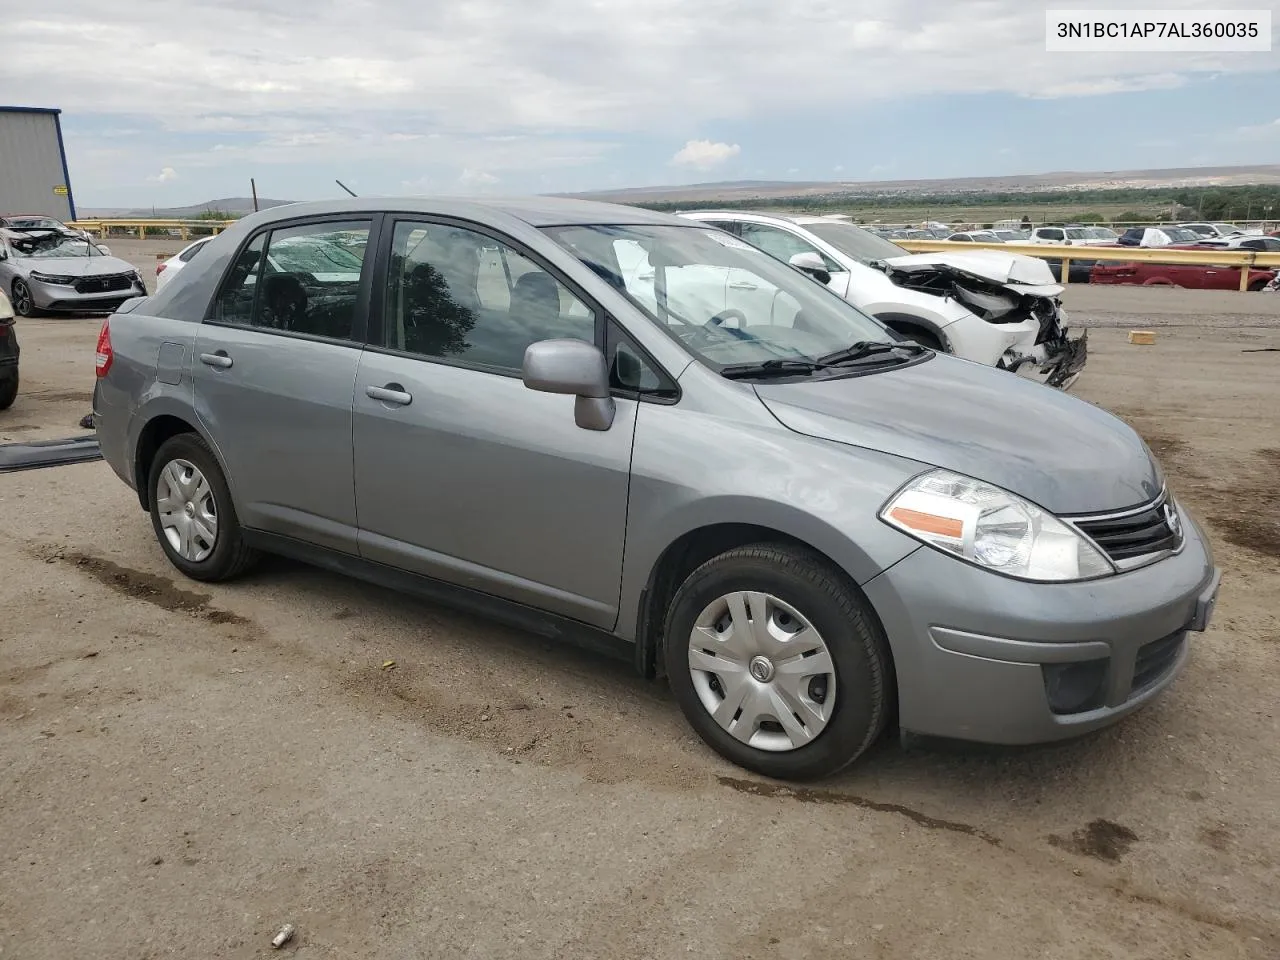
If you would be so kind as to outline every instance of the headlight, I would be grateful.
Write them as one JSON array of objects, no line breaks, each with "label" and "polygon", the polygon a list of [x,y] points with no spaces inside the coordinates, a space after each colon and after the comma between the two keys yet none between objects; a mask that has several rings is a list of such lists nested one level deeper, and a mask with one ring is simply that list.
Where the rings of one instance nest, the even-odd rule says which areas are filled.
[{"label": "headlight", "polygon": [[1089,541],[1059,519],[1020,497],[978,480],[939,469],[916,477],[884,505],[880,514],[882,520],[924,543],[986,569],[1017,578],[1039,581],[1067,581],[1087,579],[1115,573],[1115,568]]},{"label": "headlight", "polygon": [[72,285],[76,282],[77,278],[68,276],[45,274],[37,271],[33,271],[30,276],[34,280],[49,284],[68,286]]}]

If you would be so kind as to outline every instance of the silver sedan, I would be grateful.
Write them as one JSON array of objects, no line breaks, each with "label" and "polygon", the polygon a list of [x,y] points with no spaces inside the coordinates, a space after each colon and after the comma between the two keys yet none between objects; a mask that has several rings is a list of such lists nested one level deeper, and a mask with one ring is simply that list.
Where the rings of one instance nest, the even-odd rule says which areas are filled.
[{"label": "silver sedan", "polygon": [[103,248],[84,236],[64,231],[0,229],[0,290],[6,292],[18,316],[31,317],[42,311],[109,313],[130,297],[145,296],[145,286],[138,272],[127,262],[103,252]]}]

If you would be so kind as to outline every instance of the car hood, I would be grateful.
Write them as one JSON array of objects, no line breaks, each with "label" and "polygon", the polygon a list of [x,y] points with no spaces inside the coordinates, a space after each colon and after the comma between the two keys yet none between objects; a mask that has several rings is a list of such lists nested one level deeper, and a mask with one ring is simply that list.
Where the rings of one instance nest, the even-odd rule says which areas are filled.
[{"label": "car hood", "polygon": [[1050,297],[1058,295],[1064,288],[1055,281],[1052,271],[1044,261],[1038,258],[1019,254],[1008,254],[993,250],[974,250],[966,252],[934,252],[890,258],[883,261],[894,269],[909,272],[932,269],[941,266],[947,266],[959,272],[1002,285],[1018,293]]},{"label": "car hood", "polygon": [[37,272],[57,276],[89,277],[134,272],[134,267],[127,262],[112,256],[95,256],[89,257],[35,258],[24,257],[15,258],[15,264],[25,273]]},{"label": "car hood", "polygon": [[1143,440],[1123,421],[1085,401],[984,365],[938,354],[928,361],[869,375],[803,382],[755,384],[756,394],[782,424],[798,433],[887,453],[978,478],[1018,494],[1052,512],[1063,514],[1100,513],[1143,504],[1157,496],[1163,485],[1163,475]]}]

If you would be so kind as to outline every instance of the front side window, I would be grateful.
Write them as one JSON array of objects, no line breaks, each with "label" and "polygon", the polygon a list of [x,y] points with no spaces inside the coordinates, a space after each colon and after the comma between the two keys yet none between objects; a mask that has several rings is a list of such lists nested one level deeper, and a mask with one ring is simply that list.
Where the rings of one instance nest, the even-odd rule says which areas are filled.
[{"label": "front side window", "polygon": [[390,348],[426,357],[458,361],[518,374],[528,345],[541,340],[567,338],[596,342],[596,313],[539,265],[505,243],[475,231],[446,224],[403,221],[395,224],[384,308],[385,343]]},{"label": "front side window", "polygon": [[370,226],[368,220],[345,223],[330,222],[285,228],[258,235],[240,254],[227,276],[215,307],[215,319],[221,322],[248,325],[277,331],[346,340],[353,336],[365,247],[359,241],[367,242]]},{"label": "front side window", "polygon": [[664,225],[592,225],[543,228],[546,233],[614,287],[697,358],[716,371],[732,365],[780,359],[814,360],[864,341],[887,341],[892,339],[883,326],[797,270],[737,238],[692,222],[688,227]]},{"label": "front side window", "polygon": [[840,264],[824,254],[813,245],[790,232],[768,225],[749,222],[742,222],[739,229],[740,236],[745,240],[784,262],[789,262],[794,255],[807,253],[818,255],[823,261],[825,268],[830,272],[839,272],[844,269]]}]

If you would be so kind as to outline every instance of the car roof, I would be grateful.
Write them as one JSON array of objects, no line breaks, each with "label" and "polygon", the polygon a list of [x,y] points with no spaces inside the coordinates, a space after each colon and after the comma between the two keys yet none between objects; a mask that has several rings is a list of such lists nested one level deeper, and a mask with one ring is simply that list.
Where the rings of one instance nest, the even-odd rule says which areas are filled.
[{"label": "car roof", "polygon": [[306,217],[350,213],[371,213],[386,211],[486,220],[498,212],[536,227],[599,224],[621,225],[660,224],[687,226],[689,222],[670,215],[623,205],[559,197],[469,198],[371,197],[324,200],[280,205],[253,215],[255,225]]}]

